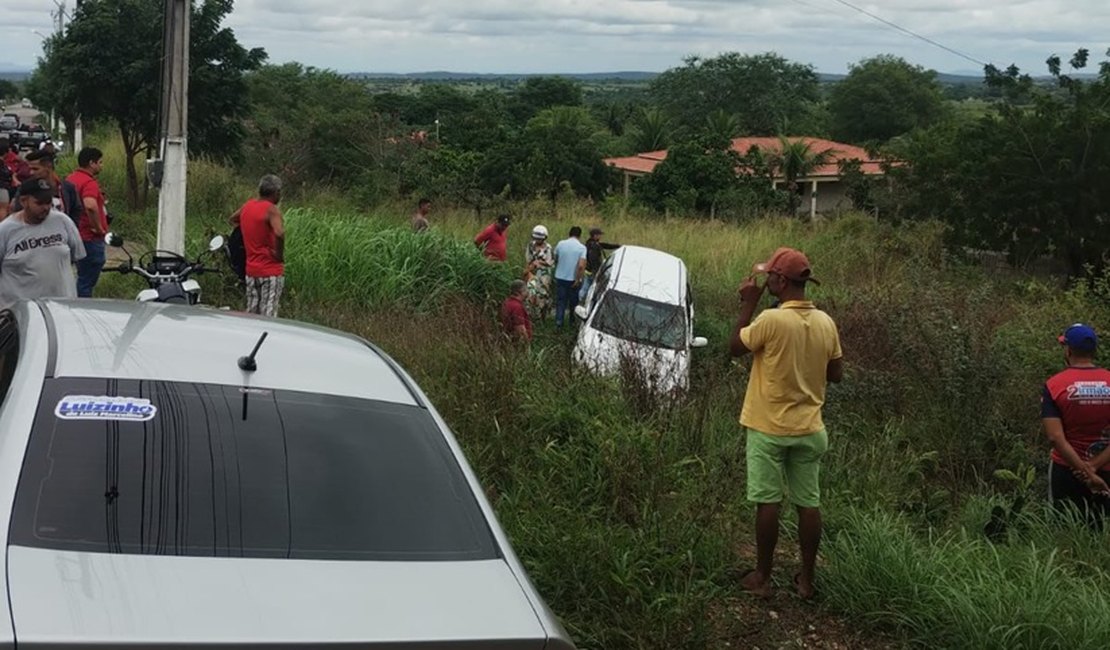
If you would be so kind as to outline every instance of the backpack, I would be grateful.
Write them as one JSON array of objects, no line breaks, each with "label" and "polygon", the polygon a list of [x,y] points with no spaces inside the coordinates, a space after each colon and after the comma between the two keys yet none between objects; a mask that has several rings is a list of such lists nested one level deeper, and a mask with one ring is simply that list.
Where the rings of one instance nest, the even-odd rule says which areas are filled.
[{"label": "backpack", "polygon": [[7,190],[11,193],[15,190],[14,179],[12,171],[4,161],[0,159],[0,189]]},{"label": "backpack", "polygon": [[242,232],[240,227],[236,226],[230,234],[226,248],[229,265],[241,281],[245,281],[246,263],[246,251]]}]

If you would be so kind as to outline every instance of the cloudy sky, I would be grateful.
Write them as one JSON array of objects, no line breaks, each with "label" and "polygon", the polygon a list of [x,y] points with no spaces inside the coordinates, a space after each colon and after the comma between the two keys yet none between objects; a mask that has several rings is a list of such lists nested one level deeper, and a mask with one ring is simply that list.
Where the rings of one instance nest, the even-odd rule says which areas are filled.
[{"label": "cloudy sky", "polygon": [[[977,63],[899,32],[833,0],[238,0],[230,22],[245,45],[265,47],[273,62],[295,61],[341,71],[407,72],[437,70],[465,72],[585,72],[627,70],[664,71],[689,54],[712,55],[723,51],[760,52],[772,50],[794,60],[811,63],[824,72],[845,72],[849,63],[879,53],[892,53],[944,73],[980,70]],[[847,0],[857,6],[978,60],[1004,65],[1015,63],[1030,71],[1043,72],[1043,60],[1051,53],[1068,55],[1081,45],[1101,54],[1106,49],[1106,26],[1110,24],[1110,2],[1103,0]],[[0,52],[0,70],[32,69],[42,41],[32,30],[49,33],[54,0],[2,0],[5,46]]]}]

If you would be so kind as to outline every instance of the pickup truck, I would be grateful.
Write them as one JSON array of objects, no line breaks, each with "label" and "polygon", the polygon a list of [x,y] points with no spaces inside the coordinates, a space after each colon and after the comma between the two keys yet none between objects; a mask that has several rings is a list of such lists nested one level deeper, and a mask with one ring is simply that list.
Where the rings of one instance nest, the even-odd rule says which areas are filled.
[{"label": "pickup truck", "polygon": [[50,138],[48,131],[42,126],[35,124],[24,124],[15,131],[15,136],[18,140],[19,148],[25,150],[33,150],[38,149],[39,145]]}]

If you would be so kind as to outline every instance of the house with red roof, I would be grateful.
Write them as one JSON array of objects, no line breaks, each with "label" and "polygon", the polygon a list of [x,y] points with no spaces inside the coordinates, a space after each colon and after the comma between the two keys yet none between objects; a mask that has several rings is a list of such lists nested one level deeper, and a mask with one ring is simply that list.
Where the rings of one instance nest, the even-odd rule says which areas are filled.
[{"label": "house with red roof", "polygon": [[[801,202],[801,210],[809,213],[811,217],[852,206],[840,173],[840,162],[854,160],[859,161],[862,173],[869,176],[881,176],[885,174],[882,162],[860,147],[812,137],[787,137],[788,142],[802,141],[808,144],[814,154],[827,152],[828,161],[803,178],[798,178],[798,191],[810,200]],[[659,150],[630,156],[605,159],[605,164],[622,172],[625,197],[629,195],[631,182],[636,178],[650,174],[667,156],[667,150]],[[731,149],[741,155],[745,155],[754,148],[767,155],[782,154],[782,143],[779,137],[743,137],[732,140]],[[771,182],[776,187],[785,183],[785,178],[776,178]]]}]

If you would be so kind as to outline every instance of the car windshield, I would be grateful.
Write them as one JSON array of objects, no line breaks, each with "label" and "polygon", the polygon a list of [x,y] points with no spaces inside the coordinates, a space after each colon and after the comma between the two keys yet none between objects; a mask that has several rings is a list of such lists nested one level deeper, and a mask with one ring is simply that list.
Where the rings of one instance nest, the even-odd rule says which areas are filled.
[{"label": "car windshield", "polygon": [[423,408],[368,400],[287,391],[150,381],[64,378],[47,380],[19,481],[10,534],[11,544],[63,550],[133,554],[346,560],[477,560],[499,557],[492,534],[459,465],[430,414]]},{"label": "car windshield", "polygon": [[602,332],[623,339],[666,349],[679,350],[686,348],[686,324],[683,310],[680,306],[652,301],[616,291],[608,291],[603,298],[591,326]]}]

